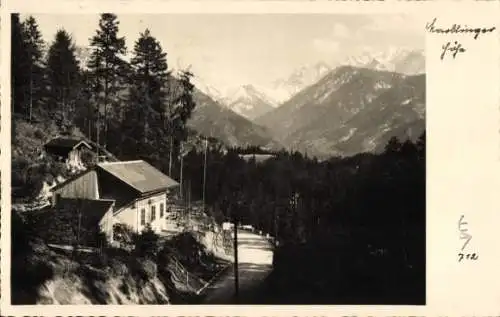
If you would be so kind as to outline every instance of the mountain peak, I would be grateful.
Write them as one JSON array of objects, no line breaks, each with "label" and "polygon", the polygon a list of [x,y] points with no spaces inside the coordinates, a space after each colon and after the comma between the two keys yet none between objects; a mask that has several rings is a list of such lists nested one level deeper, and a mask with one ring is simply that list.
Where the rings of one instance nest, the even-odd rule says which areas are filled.
[{"label": "mountain peak", "polygon": [[288,77],[275,80],[272,85],[273,97],[281,102],[288,100],[289,98],[297,93],[304,88],[315,83],[319,80],[333,68],[324,61],[318,61],[320,62],[303,65],[292,71]]},{"label": "mountain peak", "polygon": [[252,91],[256,91],[256,89],[253,85],[249,84],[245,84],[240,87],[241,88],[245,89],[243,90]]},{"label": "mountain peak", "polygon": [[230,109],[239,114],[247,118],[252,120],[270,111],[276,106],[276,102],[260,90],[253,85],[249,84],[245,84],[229,90],[222,102]]},{"label": "mountain peak", "polygon": [[190,127],[199,133],[208,136],[214,137],[218,139],[228,146],[246,146],[250,145],[261,146],[273,146],[277,145],[266,129],[253,123],[246,118],[232,110],[227,106],[215,100],[201,90],[197,89],[194,96],[197,105],[194,112],[188,123]]},{"label": "mountain peak", "polygon": [[425,72],[425,55],[423,50],[419,49],[414,49],[402,47],[391,47],[386,50],[378,51],[368,48],[366,48],[359,54],[351,56],[340,63],[342,65],[349,65],[359,67],[370,68],[377,70],[383,70],[401,73],[407,75],[413,75]]},{"label": "mountain peak", "polygon": [[304,89],[274,111],[259,118],[256,122],[268,128],[276,139],[286,147],[305,148],[318,155],[350,155],[366,151],[375,151],[393,135],[401,136],[410,128],[413,137],[419,133],[423,127],[425,107],[425,80],[419,76],[408,76],[386,70],[379,70],[367,67],[378,65],[378,59],[371,57],[369,63],[363,67],[348,65],[339,66],[314,84]]},{"label": "mountain peak", "polygon": [[195,87],[199,89],[202,92],[211,98],[215,101],[219,102],[223,99],[223,95],[220,90],[209,84],[202,78],[198,76],[195,75],[192,80]]}]

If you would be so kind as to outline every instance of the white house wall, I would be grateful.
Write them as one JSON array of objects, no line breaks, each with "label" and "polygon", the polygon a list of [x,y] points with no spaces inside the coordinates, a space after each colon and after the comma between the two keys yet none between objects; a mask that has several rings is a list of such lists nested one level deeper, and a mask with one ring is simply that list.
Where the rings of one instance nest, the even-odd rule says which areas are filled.
[{"label": "white house wall", "polygon": [[128,225],[133,231],[137,232],[138,230],[138,220],[137,213],[136,209],[132,206],[126,208],[122,208],[114,217],[114,223],[120,223]]},{"label": "white house wall", "polygon": [[113,215],[114,205],[112,205],[102,218],[99,223],[100,230],[104,233],[105,233],[108,240],[112,242],[113,240],[113,220],[114,222]]},{"label": "white house wall", "polygon": [[[115,223],[122,223],[128,225],[136,232],[141,232],[146,226],[149,223],[154,231],[159,232],[166,227],[165,226],[167,209],[167,200],[166,193],[160,193],[153,196],[146,197],[135,202],[135,204],[122,209],[115,215]],[[156,210],[156,216],[155,220],[151,221],[151,214],[152,206],[155,206]],[[145,225],[141,224],[141,210],[145,210]],[[164,212],[163,217],[161,217],[160,208],[160,204],[163,204]]]},{"label": "white house wall", "polygon": [[[138,219],[139,231],[143,230],[146,227],[140,223],[141,219],[140,220],[141,214],[141,210],[144,209],[146,216],[145,215],[146,224],[151,224],[152,229],[157,232],[161,231],[165,227],[161,225],[165,222],[164,216],[165,218],[165,212],[163,218],[160,218],[160,204],[163,203],[164,205],[164,212],[166,209],[166,193],[162,193],[143,199],[137,202],[137,213]],[[156,210],[156,217],[154,221],[151,221],[151,206],[155,206]]]}]

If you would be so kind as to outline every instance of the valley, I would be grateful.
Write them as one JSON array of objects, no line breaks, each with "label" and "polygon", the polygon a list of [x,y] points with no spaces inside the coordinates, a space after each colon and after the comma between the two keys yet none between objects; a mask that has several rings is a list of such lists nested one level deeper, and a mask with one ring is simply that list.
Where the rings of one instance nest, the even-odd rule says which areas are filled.
[{"label": "valley", "polygon": [[[408,139],[415,140],[425,127],[425,57],[422,51],[393,47],[385,51],[366,51],[343,60],[313,63],[299,67],[283,78],[274,80],[268,87],[247,84],[225,91],[195,76],[196,101],[198,105],[188,123],[191,128],[201,134],[221,140],[227,147],[259,146],[276,150],[286,149],[324,158],[331,156],[348,156],[363,152],[379,152],[390,137],[395,136],[402,140]],[[81,47],[77,52],[80,60],[87,61],[89,51]],[[402,107],[406,99],[412,100]]]},{"label": "valley", "polygon": [[416,41],[410,50],[405,47],[406,37],[380,43],[372,23],[386,21],[386,17],[349,16],[357,26],[355,38],[345,37],[347,19],[340,17],[296,15],[131,15],[102,14],[66,18],[63,25],[45,15],[12,15],[11,94],[12,159],[11,174],[11,297],[13,305],[82,304],[86,305],[231,304],[425,304],[426,250],[426,89],[425,58]]}]

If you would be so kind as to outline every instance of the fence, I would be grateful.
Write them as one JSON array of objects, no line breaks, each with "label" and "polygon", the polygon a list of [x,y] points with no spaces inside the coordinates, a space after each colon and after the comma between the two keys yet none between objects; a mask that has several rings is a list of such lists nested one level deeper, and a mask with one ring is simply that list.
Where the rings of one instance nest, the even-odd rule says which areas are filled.
[{"label": "fence", "polygon": [[171,272],[175,279],[184,284],[188,288],[195,292],[199,289],[205,285],[206,281],[192,273],[191,273],[173,256],[169,255],[168,257],[169,261],[172,265]]}]

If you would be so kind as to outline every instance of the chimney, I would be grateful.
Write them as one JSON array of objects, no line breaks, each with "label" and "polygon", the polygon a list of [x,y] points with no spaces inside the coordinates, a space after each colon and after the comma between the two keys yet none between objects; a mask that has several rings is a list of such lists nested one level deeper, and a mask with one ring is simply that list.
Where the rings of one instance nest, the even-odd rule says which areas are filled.
[{"label": "chimney", "polygon": [[55,191],[52,195],[52,207],[55,207],[60,199],[61,198],[61,194],[56,192]]}]

